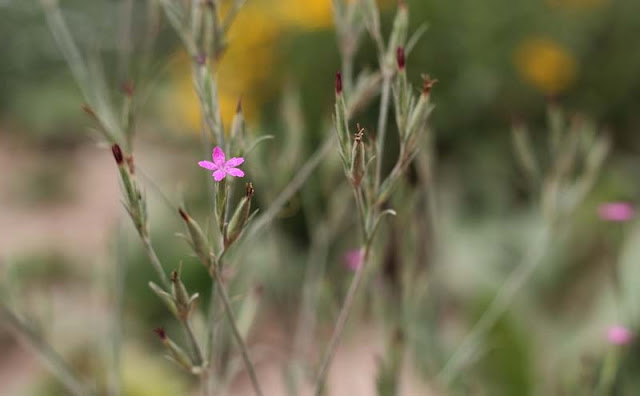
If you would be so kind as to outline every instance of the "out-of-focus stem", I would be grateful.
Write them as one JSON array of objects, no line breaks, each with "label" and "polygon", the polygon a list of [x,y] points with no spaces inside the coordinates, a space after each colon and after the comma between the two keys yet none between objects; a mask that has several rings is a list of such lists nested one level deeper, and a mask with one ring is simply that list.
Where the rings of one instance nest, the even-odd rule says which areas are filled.
[{"label": "out-of-focus stem", "polygon": [[60,355],[45,341],[21,320],[4,304],[0,304],[0,315],[4,318],[3,322],[9,324],[26,343],[36,351],[36,355],[42,360],[53,374],[61,381],[71,394],[79,396],[95,395],[95,391],[85,384],[85,383],[75,371],[72,367],[68,365]]},{"label": "out-of-focus stem", "polygon": [[370,249],[370,243],[366,243],[365,247],[364,256],[361,264],[357,269],[346,296],[330,341],[321,364],[319,372],[316,381],[314,396],[320,396],[323,394],[327,378],[330,365],[335,354],[341,338],[349,318],[358,290],[363,278],[369,257]]},{"label": "out-of-focus stem", "polygon": [[161,264],[159,259],[156,254],[149,237],[146,233],[141,233],[141,237],[146,252],[153,266],[165,289],[170,290],[171,284]]},{"label": "out-of-focus stem", "polygon": [[190,323],[187,319],[181,320],[182,325],[194,359],[194,363],[198,366],[202,365],[204,361],[201,349],[198,343]]},{"label": "out-of-focus stem", "polygon": [[228,320],[232,330],[233,335],[241,352],[241,355],[253,386],[256,395],[261,396],[263,395],[257,377],[254,366],[250,359],[246,345],[238,328],[236,320],[232,310],[228,295],[219,271],[220,268],[217,268],[212,271],[216,287],[215,287],[223,303]]},{"label": "out-of-focus stem", "polygon": [[492,328],[509,307],[517,293],[530,278],[542,261],[549,248],[552,238],[552,232],[546,224],[541,233],[530,246],[521,262],[509,275],[485,311],[451,356],[438,376],[439,380],[448,385],[455,377],[463,362],[473,350],[479,338]]},{"label": "out-of-focus stem", "polygon": [[391,73],[382,69],[383,77],[380,106],[376,137],[377,155],[375,179],[376,185],[376,191],[379,187],[381,182],[381,173],[383,162],[384,140],[385,142],[386,129],[391,86]]}]

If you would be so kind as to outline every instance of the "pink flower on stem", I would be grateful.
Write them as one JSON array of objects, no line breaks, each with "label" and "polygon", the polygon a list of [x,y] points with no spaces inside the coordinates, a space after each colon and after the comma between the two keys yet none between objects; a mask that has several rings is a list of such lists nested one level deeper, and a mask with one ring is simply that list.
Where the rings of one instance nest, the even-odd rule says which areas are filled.
[{"label": "pink flower on stem", "polygon": [[610,327],[607,332],[607,338],[609,342],[614,345],[625,345],[629,344],[633,337],[632,332],[627,328],[621,325],[616,325]]},{"label": "pink flower on stem", "polygon": [[216,182],[220,182],[222,180],[228,175],[236,177],[244,177],[244,172],[236,167],[244,162],[244,158],[240,157],[234,157],[225,162],[225,155],[222,149],[218,145],[213,149],[212,156],[213,162],[207,161],[202,161],[198,162],[198,165],[203,168],[214,171],[212,176]]},{"label": "pink flower on stem", "polygon": [[629,221],[634,215],[634,210],[631,204],[624,202],[612,202],[601,204],[598,208],[598,212],[599,216],[602,220],[616,222],[622,222]]},{"label": "pink flower on stem", "polygon": [[360,249],[354,249],[347,251],[344,255],[344,260],[347,267],[353,271],[357,271],[361,266],[363,262],[364,257],[363,256],[363,251]]}]

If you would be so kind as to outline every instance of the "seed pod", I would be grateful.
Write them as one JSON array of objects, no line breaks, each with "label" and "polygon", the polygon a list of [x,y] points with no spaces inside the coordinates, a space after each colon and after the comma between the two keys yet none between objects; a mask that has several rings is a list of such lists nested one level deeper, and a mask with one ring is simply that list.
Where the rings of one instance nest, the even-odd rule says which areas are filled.
[{"label": "seed pod", "polygon": [[249,217],[251,206],[251,200],[254,193],[253,187],[251,183],[246,184],[245,196],[242,198],[237,207],[226,230],[224,241],[225,248],[229,247],[239,236],[244,229],[245,226]]},{"label": "seed pod", "polygon": [[190,311],[190,298],[187,291],[185,286],[180,278],[179,272],[174,270],[171,274],[171,292],[176,302],[177,307],[181,318],[186,319],[188,318]]},{"label": "seed pod", "polygon": [[211,251],[209,243],[197,222],[187,214],[184,210],[180,208],[179,213],[185,222],[191,242],[192,248],[203,264],[208,269],[212,268],[213,262],[213,252]]},{"label": "seed pod", "polygon": [[353,183],[354,187],[358,188],[364,176],[365,172],[365,150],[363,141],[364,129],[360,128],[359,124],[357,125],[358,131],[355,136],[352,150],[351,167],[351,171],[350,171],[352,183]]}]

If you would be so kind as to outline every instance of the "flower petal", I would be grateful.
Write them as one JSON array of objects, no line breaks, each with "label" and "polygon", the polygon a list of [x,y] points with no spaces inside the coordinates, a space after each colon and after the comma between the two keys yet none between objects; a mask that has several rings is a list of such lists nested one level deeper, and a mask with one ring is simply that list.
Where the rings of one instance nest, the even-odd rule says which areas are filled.
[{"label": "flower petal", "polygon": [[215,181],[218,182],[225,178],[226,174],[224,170],[219,169],[214,172],[213,175],[212,175]]},{"label": "flower petal", "polygon": [[244,162],[244,158],[240,157],[233,157],[225,163],[225,166],[230,167],[236,167],[243,163]]},{"label": "flower petal", "polygon": [[232,176],[237,177],[244,177],[244,172],[241,170],[237,168],[228,168],[227,170],[226,168],[226,173]]},{"label": "flower petal", "polygon": [[197,164],[201,167],[210,170],[214,170],[218,169],[218,166],[212,162],[208,161],[201,161]]},{"label": "flower petal", "polygon": [[213,150],[212,154],[212,158],[214,163],[219,166],[223,165],[225,162],[225,155],[222,149],[218,146],[216,146]]}]

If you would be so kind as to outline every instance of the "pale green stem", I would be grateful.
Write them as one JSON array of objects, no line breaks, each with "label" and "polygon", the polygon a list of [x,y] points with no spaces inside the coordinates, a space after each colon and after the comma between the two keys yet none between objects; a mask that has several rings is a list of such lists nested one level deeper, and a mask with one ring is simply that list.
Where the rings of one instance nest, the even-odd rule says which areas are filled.
[{"label": "pale green stem", "polygon": [[40,358],[56,378],[60,380],[71,394],[78,396],[94,395],[95,391],[88,386],[68,363],[45,341],[34,331],[22,321],[7,307],[4,304],[0,304],[0,313],[4,319],[3,322],[8,324],[15,330],[17,334],[23,338],[30,347],[34,349],[38,358]]},{"label": "pale green stem", "polygon": [[324,355],[316,381],[314,395],[319,396],[323,394],[328,374],[329,368],[343,334],[351,312],[359,288],[365,273],[365,269],[369,258],[370,248],[370,243],[365,244],[365,250],[362,263],[357,269],[351,283],[340,312],[331,339]]},{"label": "pale green stem", "polygon": [[152,265],[161,281],[166,290],[170,290],[171,284],[161,264],[159,259],[156,254],[149,237],[146,233],[140,233],[141,237],[146,252],[150,260]]},{"label": "pale green stem", "polygon": [[250,359],[246,345],[238,328],[236,320],[234,315],[232,309],[228,295],[219,272],[219,267],[212,270],[218,293],[223,303],[225,310],[234,338],[235,338],[241,353],[241,355],[253,386],[256,395],[261,396],[263,395],[257,377],[254,366]]},{"label": "pale green stem", "polygon": [[383,157],[388,111],[390,99],[391,83],[391,74],[383,69],[382,71],[383,75],[383,81],[379,114],[376,137],[377,154],[376,171],[375,176],[376,190],[378,190],[381,182],[381,174],[383,162]]},{"label": "pale green stem", "polygon": [[446,384],[452,383],[464,362],[474,350],[480,338],[488,332],[502,316],[513,302],[516,294],[531,277],[542,261],[549,248],[552,239],[551,230],[545,227],[526,253],[521,262],[510,274],[496,294],[488,307],[470,331],[459,345],[438,376],[439,380]]}]

